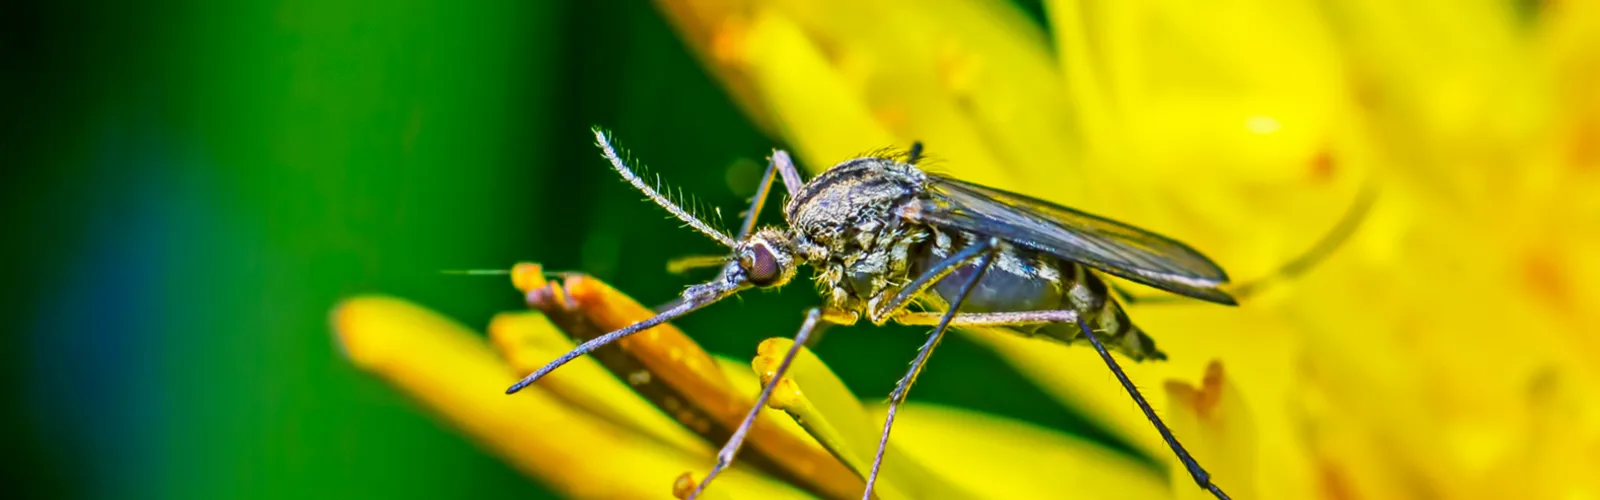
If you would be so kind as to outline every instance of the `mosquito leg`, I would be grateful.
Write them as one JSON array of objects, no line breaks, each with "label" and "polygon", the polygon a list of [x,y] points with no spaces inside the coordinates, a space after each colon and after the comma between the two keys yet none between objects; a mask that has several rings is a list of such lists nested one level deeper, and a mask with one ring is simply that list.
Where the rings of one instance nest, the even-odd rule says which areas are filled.
[{"label": "mosquito leg", "polygon": [[1000,243],[997,238],[988,238],[968,246],[941,261],[901,288],[897,294],[889,300],[879,303],[877,307],[870,311],[868,319],[875,324],[882,324],[898,311],[902,311],[915,297],[941,280],[946,276],[979,255],[999,247]]},{"label": "mosquito leg", "polygon": [[[1036,311],[981,313],[959,313],[952,317],[949,324],[954,327],[973,327],[1018,326],[1075,322],[1079,316],[1073,310],[1042,310]],[[935,326],[942,319],[945,313],[939,312],[909,312],[893,317],[893,321],[899,324],[913,326]]]},{"label": "mosquito leg", "polygon": [[1100,356],[1165,441],[1176,455],[1199,486],[1209,491],[1219,499],[1228,500],[1229,498],[1219,487],[1211,482],[1209,475],[1179,442],[1151,407],[1139,391],[1126,375],[1097,337],[1092,332],[1088,324],[1080,320],[1076,322],[1083,334],[1091,343]]},{"label": "mosquito leg", "polygon": [[[1036,311],[989,313],[962,313],[951,316],[948,311],[941,313],[906,313],[892,318],[897,323],[911,325],[939,324],[941,329],[947,326],[1017,326],[1050,323],[1076,323],[1090,341],[1105,362],[1175,453],[1198,484],[1221,499],[1229,498],[1220,488],[1210,482],[1209,475],[1176,439],[1125,374],[1096,336],[1092,335],[1086,324],[1080,321],[1076,312],[1068,310]],[[925,358],[919,353],[919,357],[913,364],[913,372],[901,381],[891,402],[891,418],[898,402],[903,400],[902,387],[907,387]],[[885,443],[888,428],[886,423],[885,432]],[[931,343],[923,349],[931,349]]]},{"label": "mosquito leg", "polygon": [[766,406],[778,381],[782,379],[800,349],[806,344],[807,338],[823,324],[825,317],[832,317],[832,314],[827,314],[820,308],[812,308],[807,312],[804,322],[795,336],[793,345],[778,366],[770,382],[765,385],[749,412],[717,455],[717,462],[688,498],[693,499],[698,497],[717,475],[727,468],[733,461],[746,438],[747,434],[757,417]]},{"label": "mosquito leg", "polygon": [[[970,292],[981,279],[995,258],[994,251],[988,251],[979,260],[977,270],[964,284],[918,353],[905,376],[900,380],[892,394],[878,446],[862,500],[871,500],[873,487],[882,463],[886,446],[898,408],[905,400],[913,383],[926,363],[933,350],[941,340],[957,311]],[[964,265],[964,261],[948,266],[953,267]],[[995,245],[985,245],[989,250]]]},{"label": "mosquito leg", "polygon": [[[859,319],[859,314],[853,311],[848,311],[840,309],[825,309],[823,321],[831,326],[847,326],[854,325]],[[810,348],[814,348],[820,344],[826,336],[830,329],[824,328],[813,332],[812,336],[806,341],[806,347]]]},{"label": "mosquito leg", "polygon": [[[756,191],[751,199],[751,203],[744,217],[736,240],[743,240],[754,230],[756,222],[770,192],[773,180],[778,168],[780,152],[775,152],[769,160],[768,165],[759,182]],[[787,159],[787,155],[783,155],[783,159]]]},{"label": "mosquito leg", "polygon": [[782,180],[788,193],[792,197],[798,194],[804,185],[804,183],[794,164],[790,155],[785,150],[775,150],[770,160],[770,167],[775,169]]}]

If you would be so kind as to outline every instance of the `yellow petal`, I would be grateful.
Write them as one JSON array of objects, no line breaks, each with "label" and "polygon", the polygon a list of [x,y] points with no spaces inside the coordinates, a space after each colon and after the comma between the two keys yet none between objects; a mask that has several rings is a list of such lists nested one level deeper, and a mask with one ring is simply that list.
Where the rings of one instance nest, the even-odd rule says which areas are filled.
[{"label": "yellow petal", "polygon": [[[868,476],[877,451],[882,421],[870,418],[861,404],[828,367],[807,348],[802,348],[791,365],[789,373],[775,390],[770,406],[786,412],[810,434],[821,442],[861,477]],[[956,488],[944,478],[927,470],[920,457],[905,454],[892,439],[885,449],[885,456],[874,490],[882,498],[924,498],[935,495],[947,498],[959,498],[972,494]],[[793,344],[792,339],[774,338],[763,341],[751,366],[762,380],[771,380],[778,364]]]},{"label": "yellow petal", "polygon": [[[1163,449],[1158,437],[1093,350],[1082,346],[1065,346],[1042,340],[980,330],[964,331],[976,340],[993,348],[1018,369],[1040,383],[1042,389],[1070,406],[1080,409],[1089,418],[1152,457],[1159,457]],[[1123,369],[1138,386],[1147,387],[1161,379],[1159,369],[1146,364],[1122,362]],[[1165,395],[1146,393],[1146,397],[1155,408],[1164,407]],[[1157,337],[1158,346],[1163,341]]]},{"label": "yellow petal", "polygon": [[[1010,189],[1033,187],[1018,180],[1059,174],[1076,166],[1074,129],[1064,119],[1067,105],[1060,92],[1060,82],[1043,33],[1014,6],[1006,2],[921,1],[916,9],[903,9],[889,3],[841,1],[794,1],[771,3],[771,10],[797,24],[812,43],[824,48],[832,66],[858,93],[879,119],[902,141],[924,140],[939,169],[948,169],[969,180]],[[1061,183],[1061,188],[1072,189],[1072,183]],[[751,61],[755,64],[771,64],[775,61]]]},{"label": "yellow petal", "polygon": [[[907,403],[896,420],[893,438],[907,453],[924,458],[930,471],[983,498],[1067,498],[1148,499],[1171,498],[1172,494],[1165,478],[1142,463],[1092,442],[1037,426],[969,410],[929,404]],[[887,406],[874,408],[880,419]],[[928,497],[941,497],[935,489]]]},{"label": "yellow petal", "polygon": [[[588,498],[640,498],[665,496],[678,473],[698,462],[697,457],[671,445],[640,438],[634,432],[603,421],[536,389],[514,397],[503,394],[503,389],[516,380],[511,371],[477,335],[443,317],[402,300],[386,297],[362,297],[346,300],[333,311],[333,328],[341,345],[353,364],[383,377],[520,470],[569,495]],[[722,489],[763,497],[804,498],[803,494],[786,485],[744,471],[732,471],[719,485]]]},{"label": "yellow petal", "polygon": [[[582,357],[571,362],[541,379],[536,385],[572,405],[596,414],[615,424],[622,425],[701,457],[714,457],[714,448],[637,394],[592,357]],[[574,348],[575,344],[537,311],[497,314],[488,327],[491,342],[516,373],[529,373]]]},{"label": "yellow petal", "polygon": [[826,61],[820,51],[791,20],[762,10],[751,22],[743,38],[745,42],[741,60],[782,136],[789,138],[803,166],[818,171],[867,150],[896,145],[894,138],[884,126],[876,121],[858,94]]},{"label": "yellow petal", "polygon": [[[965,179],[1005,188],[1023,188],[1015,173],[1045,175],[1073,165],[1073,133],[1062,112],[1066,105],[1058,93],[1059,83],[1043,34],[1014,7],[1003,3],[946,1],[925,3],[922,9],[904,10],[873,2],[780,2],[736,7],[726,2],[661,2],[688,39],[702,38],[708,29],[723,33],[708,60],[736,95],[754,94],[764,108],[758,114],[777,123],[776,131],[795,145],[803,164],[817,171],[867,150],[923,140],[937,169],[957,172]],[[1059,189],[1076,189],[1076,183],[1059,183]]]},{"label": "yellow petal", "polygon": [[[864,460],[848,452],[843,440],[835,428],[833,422],[835,418],[818,410],[799,389],[793,378],[786,378],[781,381],[763,414],[782,423],[781,427],[798,436],[808,436],[816,441],[833,456],[861,478],[865,478],[870,467],[870,458]],[[763,389],[763,380],[770,380],[770,372],[759,375],[750,371],[737,360],[719,357],[718,361],[737,386],[750,388],[752,399]],[[880,477],[873,494],[878,498],[888,500],[911,498],[893,480],[887,481]],[[763,363],[759,356],[755,363]]]},{"label": "yellow petal", "polygon": [[751,120],[770,134],[775,134],[774,125],[760,93],[736,61],[741,57],[745,27],[749,22],[749,8],[740,1],[705,1],[655,0],[658,7],[706,68],[715,73],[733,99]]},{"label": "yellow petal", "polygon": [[[758,347],[756,356],[751,363],[751,369],[758,378],[757,388],[773,383],[778,383],[768,404],[771,408],[786,412],[809,434],[860,476],[865,477],[870,469],[872,452],[877,448],[875,442],[869,440],[870,431],[866,413],[860,404],[837,377],[807,348],[802,348],[793,361],[785,378],[774,381],[776,369],[793,343],[792,339],[774,338],[762,342]],[[799,381],[805,381],[806,391],[801,390]],[[735,369],[726,371],[731,374],[739,373]],[[891,481],[886,490],[893,490]]]},{"label": "yellow petal", "polygon": [[[1121,357],[1118,362],[1151,405],[1163,414],[1172,404],[1166,391],[1156,389],[1167,380],[1195,380],[1211,360],[1221,359],[1230,366],[1230,378],[1250,404],[1273,408],[1286,407],[1295,395],[1296,358],[1290,355],[1299,347],[1292,336],[1284,335],[1284,323],[1240,314],[1238,309],[1201,304],[1173,304],[1132,309],[1129,313],[1169,356],[1168,361],[1135,363]],[[1147,456],[1166,461],[1172,454],[1093,349],[1086,346],[1065,346],[1047,341],[987,332],[971,332],[975,338],[1002,353],[1016,368],[1032,376],[1046,391],[1136,447]],[[1285,477],[1308,480],[1308,450],[1298,436],[1301,430],[1284,418],[1258,419],[1259,455],[1279,461]],[[1190,439],[1186,432],[1174,431],[1182,443]],[[1205,453],[1195,453],[1203,465],[1207,463]]]}]

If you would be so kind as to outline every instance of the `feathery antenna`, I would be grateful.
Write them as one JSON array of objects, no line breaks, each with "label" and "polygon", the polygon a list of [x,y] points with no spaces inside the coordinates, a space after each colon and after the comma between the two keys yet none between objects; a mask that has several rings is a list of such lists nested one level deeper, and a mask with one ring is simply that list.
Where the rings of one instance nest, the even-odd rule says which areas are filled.
[{"label": "feathery antenna", "polygon": [[730,248],[737,245],[732,237],[701,220],[675,203],[647,183],[628,167],[611,143],[609,135],[598,126],[592,128],[596,141],[596,145],[602,149],[604,155],[618,173],[631,185],[642,192],[651,200],[694,229]]}]

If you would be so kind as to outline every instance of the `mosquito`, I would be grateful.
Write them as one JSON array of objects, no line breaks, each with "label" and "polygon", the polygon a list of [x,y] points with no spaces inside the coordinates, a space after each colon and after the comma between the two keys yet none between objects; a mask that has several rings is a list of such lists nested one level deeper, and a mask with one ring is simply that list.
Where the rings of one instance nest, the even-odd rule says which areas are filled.
[{"label": "mosquito", "polygon": [[[688,287],[676,300],[658,309],[655,316],[585,342],[509,387],[508,394],[517,392],[566,363],[597,348],[684,315],[751,288],[776,288],[791,282],[801,264],[812,266],[823,305],[808,309],[789,349],[770,380],[781,380],[801,347],[828,325],[852,325],[864,319],[875,325],[893,323],[934,327],[893,392],[862,498],[870,500],[897,412],[930,355],[950,327],[987,328],[1069,344],[1090,344],[1200,487],[1220,499],[1229,498],[1179,442],[1113,358],[1114,351],[1134,361],[1166,359],[1150,337],[1129,320],[1101,273],[1187,297],[1224,305],[1237,305],[1236,299],[1222,288],[1230,279],[1219,265],[1186,244],[1139,228],[1023,195],[926,172],[917,166],[922,154],[920,142],[903,152],[875,154],[848,160],[805,182],[786,151],[775,150],[735,237],[695,217],[649,184],[628,166],[603,129],[591,129],[604,157],[626,181],[691,228],[730,249],[725,257],[686,264],[721,266],[716,279]],[[777,384],[769,382],[689,498],[695,498],[734,460],[760,410],[765,406]],[[776,179],[780,179],[789,197],[783,208],[785,226],[757,227],[756,221]]]}]

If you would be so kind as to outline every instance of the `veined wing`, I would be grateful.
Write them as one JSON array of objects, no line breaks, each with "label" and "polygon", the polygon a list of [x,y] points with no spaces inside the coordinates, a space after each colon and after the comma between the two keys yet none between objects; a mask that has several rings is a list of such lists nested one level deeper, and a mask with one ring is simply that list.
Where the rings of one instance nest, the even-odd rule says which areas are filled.
[{"label": "veined wing", "polygon": [[1181,242],[1121,223],[1023,195],[929,174],[928,179],[928,197],[914,216],[932,225],[999,237],[1011,243],[1083,264],[1103,272],[1174,293],[1212,302],[1233,305],[1237,301],[1218,287],[1230,280],[1225,272],[1208,258]]}]

